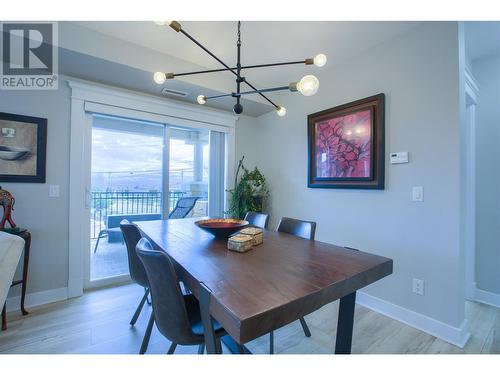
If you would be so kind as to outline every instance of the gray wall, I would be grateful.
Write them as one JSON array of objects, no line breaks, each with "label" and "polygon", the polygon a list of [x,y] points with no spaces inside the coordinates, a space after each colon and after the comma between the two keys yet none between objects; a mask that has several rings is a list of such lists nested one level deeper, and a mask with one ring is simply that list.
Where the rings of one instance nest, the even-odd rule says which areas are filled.
[{"label": "gray wall", "polygon": [[[68,266],[69,166],[70,114],[70,90],[64,82],[60,82],[60,88],[56,91],[37,91],[33,90],[13,91],[0,90],[0,111],[31,116],[48,118],[47,162],[46,179],[47,183],[0,183],[5,188],[11,192],[16,199],[13,216],[17,225],[28,228],[32,235],[32,241],[29,278],[28,293],[49,290],[66,287],[68,278]],[[60,185],[60,198],[49,198],[48,194],[50,183]],[[19,286],[11,290],[10,295],[19,294]]]},{"label": "gray wall", "polygon": [[[460,167],[458,23],[445,23],[426,23],[341,65],[315,71],[321,83],[317,96],[307,97],[287,93],[279,102],[284,103],[288,111],[283,119],[272,113],[258,117],[254,158],[270,183],[272,226],[282,215],[318,221],[317,240],[350,246],[389,257],[394,260],[394,274],[369,287],[365,291],[382,299],[457,327],[463,322],[463,287],[459,239]],[[381,191],[310,189],[306,186],[307,148],[306,118],[308,114],[378,93],[386,93],[386,189]],[[387,154],[396,151],[409,151],[411,163],[391,166]],[[412,294],[412,277],[425,280],[425,296]],[[424,186],[425,202],[412,202],[411,197],[412,186]],[[329,61],[336,61],[333,55]]]},{"label": "gray wall", "polygon": [[498,152],[500,141],[500,56],[478,59],[473,62],[473,74],[479,85],[479,92],[476,110],[476,278],[477,288],[489,292],[500,294],[500,238],[498,234],[500,227],[500,160]]},{"label": "gray wall", "polygon": [[241,115],[238,119],[236,129],[236,143],[235,147],[236,151],[235,159],[236,167],[239,160],[244,156],[244,165],[249,169],[253,169],[257,164],[257,155],[256,151],[257,144],[256,119],[251,117]]}]

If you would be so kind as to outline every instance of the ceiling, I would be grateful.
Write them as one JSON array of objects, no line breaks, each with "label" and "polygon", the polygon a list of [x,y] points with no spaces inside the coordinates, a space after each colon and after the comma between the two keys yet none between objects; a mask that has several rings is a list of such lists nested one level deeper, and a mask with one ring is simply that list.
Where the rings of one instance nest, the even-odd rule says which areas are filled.
[{"label": "ceiling", "polygon": [[[419,22],[284,22],[250,21],[242,23],[242,64],[253,64],[299,60],[311,57],[321,52],[328,56],[328,64],[324,69],[330,69],[335,65],[351,58],[365,50],[397,36],[416,26]],[[208,68],[220,68],[219,64],[183,35],[166,26],[159,26],[152,22],[78,22],[79,25],[109,36],[119,39]],[[229,65],[234,65],[236,60],[236,22],[190,21],[181,23],[184,29]],[[301,65],[248,70],[245,75],[248,80],[262,88],[286,85],[301,78],[305,73],[313,74],[317,67]],[[169,67],[165,66],[164,70],[168,73]],[[231,74],[229,73],[211,73],[215,74]]]},{"label": "ceiling", "polygon": [[[202,92],[208,95],[220,95],[220,91],[208,89],[178,80],[174,80],[169,83],[168,88],[187,93],[187,96],[183,97],[162,94],[159,86],[155,84],[151,78],[151,73],[147,71],[84,54],[63,48],[59,48],[59,72],[68,76],[90,81],[95,81],[100,83],[140,92],[189,103],[195,103],[197,95]],[[245,107],[244,114],[252,117],[256,117],[274,110],[270,105],[243,99],[241,104]],[[227,111],[231,111],[235,101],[230,97],[211,102],[209,106],[213,108]],[[122,77],[127,77],[126,81]]]},{"label": "ceiling", "polygon": [[479,22],[465,22],[465,36],[466,50],[468,55],[471,60],[474,60],[500,54],[500,22],[494,22],[483,21]]}]

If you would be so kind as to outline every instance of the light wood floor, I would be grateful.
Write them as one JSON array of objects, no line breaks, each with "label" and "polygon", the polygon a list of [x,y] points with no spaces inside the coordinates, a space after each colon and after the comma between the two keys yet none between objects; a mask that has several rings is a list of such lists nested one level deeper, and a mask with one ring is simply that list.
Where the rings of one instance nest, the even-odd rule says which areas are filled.
[{"label": "light wood floor", "polygon": [[[130,327],[128,323],[144,291],[134,284],[87,292],[83,297],[31,309],[29,315],[24,317],[17,313],[9,313],[9,326],[7,331],[0,332],[0,353],[100,353],[104,354],[125,353],[137,353],[139,348],[151,308],[146,306],[135,327]],[[472,336],[465,348],[461,349],[420,331],[358,305],[356,307],[352,353],[500,353],[500,309],[476,303],[467,303],[466,314],[471,323]],[[275,332],[275,353],[333,353],[334,347],[338,302],[334,302],[306,317],[313,337],[306,338],[298,321]],[[151,338],[148,353],[165,353],[170,344],[155,328]],[[266,335],[247,344],[250,350],[255,353],[268,353],[269,337]],[[179,347],[175,353],[196,353],[197,347]]]}]

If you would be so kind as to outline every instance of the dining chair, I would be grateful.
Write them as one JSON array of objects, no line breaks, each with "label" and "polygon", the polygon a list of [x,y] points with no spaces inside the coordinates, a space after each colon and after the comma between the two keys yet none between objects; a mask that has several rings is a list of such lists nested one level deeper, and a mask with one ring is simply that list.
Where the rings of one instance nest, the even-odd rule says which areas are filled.
[{"label": "dining chair", "polygon": [[170,213],[168,217],[170,219],[174,219],[185,218],[193,209],[197,201],[201,197],[181,197],[177,202],[175,207],[174,208]]},{"label": "dining chair", "polygon": [[[314,240],[315,238],[316,222],[308,221],[285,217],[282,217],[277,227],[276,231],[286,233],[306,239],[310,240]],[[301,324],[303,330],[306,337],[310,337],[311,333],[303,316],[299,320]],[[274,331],[270,331],[270,354],[274,354]]]},{"label": "dining chair", "polygon": [[[173,354],[178,345],[198,345],[198,354],[204,354],[205,342],[204,329],[198,300],[191,294],[183,295],[180,288],[178,279],[172,262],[169,256],[164,251],[153,250],[151,243],[144,238],[137,243],[136,252],[143,264],[149,280],[153,306],[154,320],[160,333],[172,343],[166,354]],[[213,324],[215,337],[220,347],[220,337],[227,334],[218,322],[214,321]]]},{"label": "dining chair", "polygon": [[[136,283],[144,288],[145,292],[130,322],[130,326],[134,326],[141,312],[150,292],[148,277],[141,261],[136,254],[136,247],[139,241],[142,237],[140,232],[137,226],[125,219],[120,222],[120,227],[126,244],[130,277]],[[154,319],[147,327],[144,336],[140,351],[140,355],[146,351],[153,326]]]},{"label": "dining chair", "polygon": [[269,215],[264,213],[252,212],[251,211],[246,213],[244,220],[249,222],[250,225],[264,229],[266,229],[268,224],[269,219]]}]

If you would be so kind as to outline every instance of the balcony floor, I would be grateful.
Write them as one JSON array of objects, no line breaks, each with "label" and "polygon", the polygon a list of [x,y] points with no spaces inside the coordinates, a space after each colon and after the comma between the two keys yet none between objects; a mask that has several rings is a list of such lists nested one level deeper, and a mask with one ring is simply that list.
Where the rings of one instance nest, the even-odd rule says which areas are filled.
[{"label": "balcony floor", "polygon": [[91,253],[90,270],[91,275],[90,279],[94,280],[116,276],[127,274],[129,274],[127,254],[125,244],[120,242],[108,243],[107,238],[102,238],[99,243],[96,253],[94,253],[94,249],[96,241],[95,239],[91,239],[90,253]]}]

